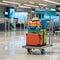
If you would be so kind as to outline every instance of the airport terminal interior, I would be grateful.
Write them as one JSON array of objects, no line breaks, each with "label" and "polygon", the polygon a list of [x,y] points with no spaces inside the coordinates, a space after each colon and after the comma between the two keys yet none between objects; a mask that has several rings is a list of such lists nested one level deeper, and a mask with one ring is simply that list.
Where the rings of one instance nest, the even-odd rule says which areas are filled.
[{"label": "airport terminal interior", "polygon": [[59,60],[60,58],[60,0],[0,0],[0,60]]}]

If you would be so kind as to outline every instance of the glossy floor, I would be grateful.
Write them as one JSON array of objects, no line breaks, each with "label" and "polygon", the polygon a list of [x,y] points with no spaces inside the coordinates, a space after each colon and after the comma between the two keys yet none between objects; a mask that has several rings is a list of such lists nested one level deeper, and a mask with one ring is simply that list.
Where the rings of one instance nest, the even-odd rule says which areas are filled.
[{"label": "glossy floor", "polygon": [[[0,60],[59,60],[60,59],[60,36],[55,36],[51,38],[53,40],[53,46],[52,47],[45,48],[45,54],[43,55],[40,54],[40,55],[29,55],[29,54],[28,55],[26,49],[22,48],[22,46],[26,44],[25,40],[27,39],[25,38],[26,31],[22,31],[20,32],[20,31],[16,31],[16,32],[0,32]],[[53,39],[52,38],[53,38]]]}]

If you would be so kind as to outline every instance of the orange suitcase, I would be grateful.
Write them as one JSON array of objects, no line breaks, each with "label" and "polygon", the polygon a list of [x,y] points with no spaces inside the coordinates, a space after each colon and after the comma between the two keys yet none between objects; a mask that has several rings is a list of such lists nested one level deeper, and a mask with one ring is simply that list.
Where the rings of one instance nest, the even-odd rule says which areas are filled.
[{"label": "orange suitcase", "polygon": [[31,34],[26,34],[26,45],[33,46],[38,46],[42,45],[43,41],[42,43],[42,35],[37,34],[33,34],[29,33]]},{"label": "orange suitcase", "polygon": [[28,26],[32,27],[35,26],[33,27],[38,26],[42,26],[42,23],[39,21],[29,21],[28,24]]},{"label": "orange suitcase", "polygon": [[34,25],[34,27],[37,26],[36,22],[34,22],[30,21],[29,23],[28,21],[28,26],[29,26],[33,27]]},{"label": "orange suitcase", "polygon": [[42,23],[40,21],[36,21],[37,25],[38,26],[42,26]]}]

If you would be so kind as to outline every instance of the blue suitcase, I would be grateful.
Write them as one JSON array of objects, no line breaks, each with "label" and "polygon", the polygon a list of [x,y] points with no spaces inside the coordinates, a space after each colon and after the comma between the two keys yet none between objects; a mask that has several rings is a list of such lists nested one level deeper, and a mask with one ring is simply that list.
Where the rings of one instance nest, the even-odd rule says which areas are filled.
[{"label": "blue suitcase", "polygon": [[42,22],[42,29],[46,29],[47,24],[46,20],[44,20],[40,21]]},{"label": "blue suitcase", "polygon": [[28,31],[33,30],[40,30],[40,27],[28,27],[28,29],[27,27]]}]

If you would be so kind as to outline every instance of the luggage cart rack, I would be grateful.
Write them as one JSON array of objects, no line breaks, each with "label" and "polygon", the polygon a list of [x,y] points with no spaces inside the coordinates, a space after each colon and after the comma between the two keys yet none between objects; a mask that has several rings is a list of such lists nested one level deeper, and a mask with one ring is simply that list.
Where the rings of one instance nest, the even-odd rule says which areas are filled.
[{"label": "luggage cart rack", "polygon": [[45,52],[44,48],[48,47],[52,47],[52,45],[47,44],[43,46],[27,46],[25,45],[21,47],[26,48],[28,53],[31,54],[32,54],[32,49],[35,50],[33,49],[37,49],[41,50],[41,54],[45,54]]},{"label": "luggage cart rack", "polygon": [[[52,31],[50,31],[51,29],[50,28],[51,26],[49,26],[49,31],[48,33],[50,34],[46,36],[50,37],[49,38],[47,41],[46,45],[38,46],[28,46],[27,44],[21,47],[24,48],[25,48],[29,54],[32,54],[33,52],[33,50],[38,49],[40,50],[42,55],[46,53],[45,52],[44,48],[51,47],[53,46],[53,26],[52,24]],[[50,22],[50,21],[49,20],[49,22]],[[50,23],[50,25],[51,25],[51,24]]]}]

